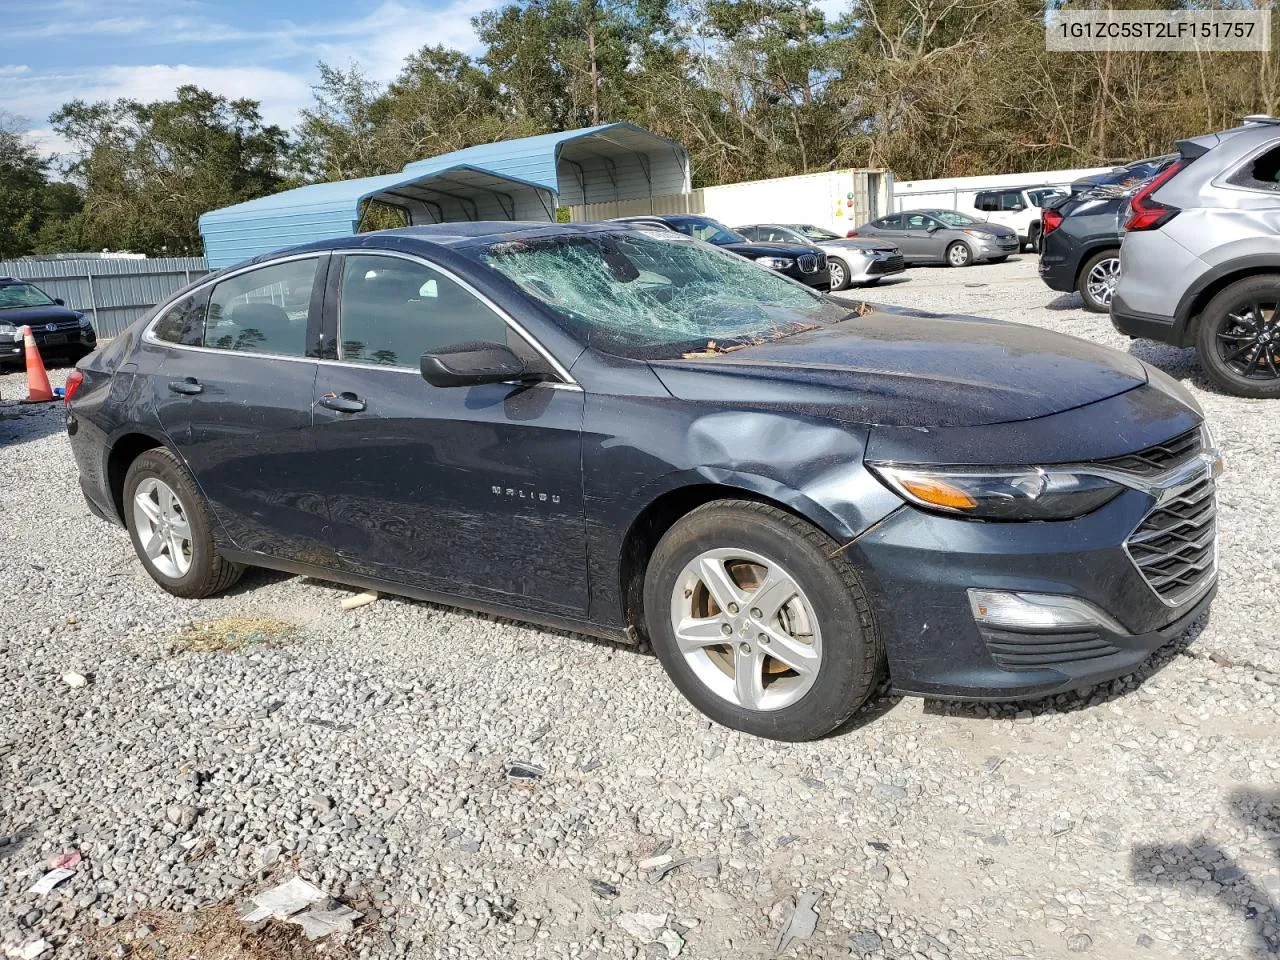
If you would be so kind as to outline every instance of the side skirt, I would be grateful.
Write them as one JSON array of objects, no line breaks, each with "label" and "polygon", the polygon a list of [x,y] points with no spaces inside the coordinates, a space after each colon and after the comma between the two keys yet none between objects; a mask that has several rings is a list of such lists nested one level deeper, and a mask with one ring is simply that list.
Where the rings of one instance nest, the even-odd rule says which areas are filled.
[{"label": "side skirt", "polygon": [[617,643],[635,644],[638,640],[633,628],[617,629],[589,621],[566,618],[516,607],[460,596],[423,590],[399,582],[383,580],[329,567],[318,566],[257,553],[232,549],[219,545],[218,553],[226,559],[251,567],[261,567],[399,596],[528,623],[553,629],[577,633]]}]

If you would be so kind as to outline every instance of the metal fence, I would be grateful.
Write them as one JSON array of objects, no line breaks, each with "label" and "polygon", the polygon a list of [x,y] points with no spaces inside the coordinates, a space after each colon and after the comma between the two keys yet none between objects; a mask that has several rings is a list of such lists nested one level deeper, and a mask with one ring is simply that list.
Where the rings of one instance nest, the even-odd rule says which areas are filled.
[{"label": "metal fence", "polygon": [[160,258],[156,259],[88,259],[0,261],[0,276],[17,277],[35,282],[52,297],[63,299],[70,308],[84,312],[92,318],[98,337],[106,339],[119,334],[142,313],[191,281],[210,271],[204,258]]}]

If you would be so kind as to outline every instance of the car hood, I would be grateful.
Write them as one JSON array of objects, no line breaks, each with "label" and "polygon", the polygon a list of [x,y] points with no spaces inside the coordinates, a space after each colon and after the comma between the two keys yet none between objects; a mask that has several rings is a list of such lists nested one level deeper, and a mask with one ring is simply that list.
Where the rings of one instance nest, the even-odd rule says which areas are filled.
[{"label": "car hood", "polygon": [[795,259],[801,256],[815,254],[815,247],[784,243],[746,241],[718,245],[723,248],[747,257],[758,257],[769,256]]},{"label": "car hood", "polygon": [[1039,328],[986,319],[877,308],[868,314],[817,330],[707,358],[654,361],[651,367],[674,397],[692,401],[785,406],[846,421],[877,425],[919,427],[976,426],[1042,417],[1115,396],[1147,383],[1146,367],[1126,354]]},{"label": "car hood", "polygon": [[1016,231],[1009,227],[1003,225],[992,223],[975,223],[977,224],[967,225],[961,228],[952,228],[958,230],[971,231],[983,233],[996,237],[1011,237],[1016,236]]},{"label": "car hood", "polygon": [[0,309],[0,324],[12,324],[16,326],[29,325],[35,327],[42,324],[72,320],[77,320],[82,315],[64,306],[51,305],[47,306],[21,307]]}]

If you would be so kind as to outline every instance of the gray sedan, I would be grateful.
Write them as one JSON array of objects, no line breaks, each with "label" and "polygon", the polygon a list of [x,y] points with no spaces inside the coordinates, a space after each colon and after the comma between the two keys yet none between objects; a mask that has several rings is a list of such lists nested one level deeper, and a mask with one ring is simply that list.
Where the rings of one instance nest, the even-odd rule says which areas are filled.
[{"label": "gray sedan", "polygon": [[1001,262],[1020,248],[1017,232],[1006,226],[981,221],[956,211],[932,209],[903,211],[885,216],[858,227],[852,234],[858,237],[888,240],[898,245],[908,263],[942,263],[955,267],[967,266],[979,260]]},{"label": "gray sedan", "polygon": [[885,276],[905,271],[905,261],[897,245],[887,240],[848,238],[813,224],[756,224],[734,228],[744,236],[755,241],[816,245],[826,252],[830,276],[830,290],[843,290],[854,283],[873,285]]}]

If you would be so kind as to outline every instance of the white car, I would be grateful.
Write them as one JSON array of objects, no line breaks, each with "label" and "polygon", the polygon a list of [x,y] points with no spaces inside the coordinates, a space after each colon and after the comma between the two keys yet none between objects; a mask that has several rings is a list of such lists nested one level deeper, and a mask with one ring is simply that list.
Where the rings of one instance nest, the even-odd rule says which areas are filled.
[{"label": "white car", "polygon": [[830,278],[830,291],[843,290],[853,284],[874,284],[885,276],[905,271],[905,260],[897,245],[888,240],[867,238],[848,238],[821,227],[810,224],[755,224],[734,228],[748,239],[761,242],[800,243],[818,246],[826,253]]},{"label": "white car", "polygon": [[1012,188],[980,191],[975,196],[973,205],[977,218],[1010,227],[1017,231],[1021,244],[1034,250],[1038,249],[1041,232],[1041,209],[1049,200],[1066,195],[1066,191],[1055,187],[1038,187],[1034,188]]}]

